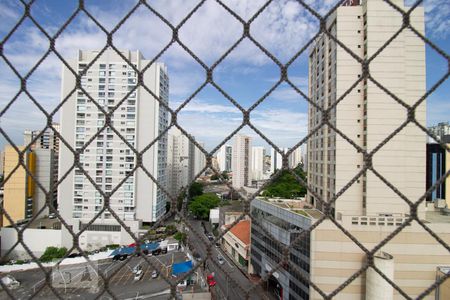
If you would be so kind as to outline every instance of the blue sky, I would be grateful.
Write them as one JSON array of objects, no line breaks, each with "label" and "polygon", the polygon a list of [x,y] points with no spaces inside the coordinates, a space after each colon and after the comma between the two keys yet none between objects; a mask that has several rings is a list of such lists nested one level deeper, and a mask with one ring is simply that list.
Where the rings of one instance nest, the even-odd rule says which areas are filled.
[{"label": "blue sky", "polygon": [[[246,39],[218,65],[214,74],[214,81],[245,108],[249,107],[275,84],[279,77],[279,68],[251,42]],[[318,30],[318,21],[293,0],[282,0],[271,3],[252,24],[251,31],[253,37],[283,62],[287,62]],[[241,35],[242,27],[234,18],[214,1],[208,1],[180,28],[180,39],[203,61],[209,65],[216,61]],[[282,148],[294,145],[305,136],[307,129],[307,103],[284,82],[267,99],[252,112],[251,119],[255,126]],[[178,122],[210,150],[242,123],[242,114],[221,94],[209,84],[180,113]],[[114,44],[121,49],[141,50],[145,58],[152,59],[171,39],[171,30],[146,8],[141,7],[123,25],[114,36]],[[205,73],[200,65],[178,45],[174,43],[159,60],[168,65],[170,77],[170,104],[174,109],[205,81]],[[48,39],[27,19],[4,45],[4,53],[21,74],[26,74],[48,48]],[[82,12],[70,23],[57,40],[56,48],[66,60],[75,57],[76,49],[97,49],[103,47],[107,36]],[[61,61],[52,53],[28,79],[28,90],[48,112],[59,104]],[[22,132],[26,129],[39,129],[45,126],[44,115],[22,94],[1,118],[1,126],[18,145],[23,141]],[[450,3],[445,0],[425,0],[427,37],[446,52],[450,52]],[[79,1],[36,0],[31,9],[32,15],[50,35],[54,34],[73,12]],[[85,0],[87,9],[106,29],[111,30],[137,1]],[[449,120],[450,112],[450,84],[448,80],[427,99],[427,125]],[[178,24],[199,1],[150,1],[153,7],[173,24]],[[23,7],[15,0],[0,1],[0,40],[4,38],[23,13]],[[6,63],[0,59],[0,109],[4,107],[18,91],[20,83]],[[427,46],[427,84],[429,88],[447,72],[447,62]],[[307,51],[296,59],[289,69],[289,78],[307,95]],[[224,2],[245,20],[251,17],[265,1],[246,1],[230,0]],[[331,0],[319,1],[307,0],[314,8],[323,13],[337,1]],[[255,136],[254,145],[266,145],[252,130],[247,129],[242,132]],[[5,143],[4,137],[0,135],[0,147]]]}]

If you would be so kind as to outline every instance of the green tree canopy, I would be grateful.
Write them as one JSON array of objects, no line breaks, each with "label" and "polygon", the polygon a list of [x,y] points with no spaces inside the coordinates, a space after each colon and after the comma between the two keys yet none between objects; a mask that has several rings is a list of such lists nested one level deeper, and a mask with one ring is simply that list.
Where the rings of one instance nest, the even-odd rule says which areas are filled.
[{"label": "green tree canopy", "polygon": [[207,193],[199,196],[194,197],[190,202],[189,205],[189,210],[196,216],[201,219],[208,219],[209,215],[210,209],[214,208],[218,206],[220,202],[220,199],[215,194],[211,193]]},{"label": "green tree canopy", "polygon": [[203,186],[202,184],[197,182],[193,182],[189,189],[189,195],[192,200],[195,197],[203,194]]},{"label": "green tree canopy", "polygon": [[[281,175],[277,178],[270,184],[266,188],[262,193],[262,196],[271,197],[279,197],[283,198],[290,199],[297,197],[301,197],[305,196],[307,191],[305,187],[299,183],[293,174],[286,170],[284,170]],[[300,165],[294,169],[295,174],[301,178],[306,182],[306,174]]]}]

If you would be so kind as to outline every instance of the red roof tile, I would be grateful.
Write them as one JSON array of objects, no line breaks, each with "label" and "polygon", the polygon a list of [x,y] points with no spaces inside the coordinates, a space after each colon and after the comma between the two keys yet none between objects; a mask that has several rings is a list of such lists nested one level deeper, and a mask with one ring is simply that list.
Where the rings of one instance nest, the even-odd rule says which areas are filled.
[{"label": "red roof tile", "polygon": [[250,220],[242,220],[230,229],[230,232],[234,235],[246,245],[250,245]]}]

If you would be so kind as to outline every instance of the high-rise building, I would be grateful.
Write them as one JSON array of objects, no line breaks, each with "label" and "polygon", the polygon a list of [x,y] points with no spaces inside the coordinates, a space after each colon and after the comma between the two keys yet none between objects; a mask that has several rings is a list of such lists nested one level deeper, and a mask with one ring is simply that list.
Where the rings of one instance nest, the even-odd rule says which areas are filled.
[{"label": "high-rise building", "polygon": [[[4,183],[3,190],[3,208],[8,214],[14,223],[22,222],[31,218],[39,209],[35,200],[34,194],[35,192],[35,183],[30,174],[30,173],[35,177],[36,163],[35,153],[27,148],[23,155],[24,163],[29,173],[25,169],[22,165],[16,169],[19,162],[19,155],[13,146],[7,145],[4,151],[4,177],[8,180]],[[7,226],[11,224],[6,215],[2,214],[2,225]],[[18,151],[25,151],[25,146],[19,146]]]},{"label": "high-rise building", "polygon": [[[270,171],[272,174],[276,172],[276,170],[278,170],[282,168],[283,160],[282,162],[282,157],[281,153],[277,152],[274,148],[271,148],[271,167]],[[288,148],[283,148],[279,149],[283,152],[283,154],[287,152],[288,150]]]},{"label": "high-rise building", "polygon": [[[59,139],[55,134],[53,130],[47,127],[42,133],[38,130],[25,130],[24,135],[24,144],[25,146],[29,145],[32,141],[34,141],[31,145],[31,149],[53,149],[57,154],[59,150],[59,146],[60,142]],[[53,123],[52,126],[59,133],[59,123]]]},{"label": "high-rise building", "polygon": [[[326,125],[317,129],[308,142],[308,183],[318,197],[308,192],[307,201],[318,209],[324,210],[319,197],[328,202],[339,192],[339,197],[334,203],[332,211],[337,222],[362,244],[372,249],[410,218],[411,207],[372,171],[368,170],[344,191],[340,192],[365,165],[362,154],[343,138]],[[371,152],[402,124],[407,118],[408,111],[369,79],[362,79],[363,71],[360,63],[328,36],[324,34],[317,38],[310,49],[309,64],[309,98],[325,110],[332,105],[355,83],[354,87],[330,113],[330,122],[363,149]],[[412,221],[375,254],[374,263],[385,275],[396,283],[405,293],[414,298],[435,282],[437,266],[450,264],[449,253],[416,222]],[[370,59],[402,26],[404,17],[383,0],[347,1],[327,19],[326,25],[330,33],[362,59]],[[411,106],[426,93],[425,71],[425,43],[410,30],[402,30],[370,63],[370,75],[388,90]],[[408,124],[376,152],[372,159],[372,167],[412,202],[416,202],[425,192],[426,134],[413,124]],[[313,230],[310,236],[310,272],[309,279],[326,293],[332,292],[353,274],[362,268],[367,259],[363,251],[330,220],[325,220]],[[401,297],[395,289],[377,273],[369,268],[363,275],[358,277],[336,295],[336,299],[396,299]],[[426,223],[428,228],[444,239],[446,243],[450,243],[449,218],[432,205],[426,205],[424,200],[417,208],[416,217]],[[409,21],[412,27],[424,34],[424,7],[418,6],[409,14]],[[309,132],[317,128],[322,123],[322,113],[311,104],[309,110]],[[425,100],[416,108],[415,117],[420,124],[425,125],[426,105]],[[309,288],[309,299],[322,299],[316,290]],[[409,11],[402,0],[393,0],[394,4],[404,11]],[[434,291],[426,297],[434,300]]]},{"label": "high-rise building", "polygon": [[[36,130],[25,130],[24,135],[24,145],[26,146],[30,145],[30,149],[35,151],[36,154],[37,166],[40,179],[44,182],[46,187],[51,188],[50,184],[55,184],[58,180],[59,143],[60,144],[59,139],[53,130],[47,127],[43,132]],[[58,193],[56,188],[54,189],[52,194],[53,198],[51,202],[56,209],[57,206]],[[38,200],[40,202],[45,201],[45,193],[40,189],[36,189]],[[53,123],[52,127],[59,133],[59,123]]]},{"label": "high-rise building", "polygon": [[232,186],[237,189],[239,189],[245,186],[249,186],[251,183],[251,163],[252,159],[251,157],[252,153],[251,148],[251,137],[239,134],[235,136],[233,148],[232,169],[233,176],[232,179]]},{"label": "high-rise building", "polygon": [[168,189],[174,197],[179,194],[181,189],[189,184],[193,178],[194,172],[190,169],[194,168],[194,159],[193,155],[190,155],[190,150],[192,143],[178,128],[172,127],[169,131],[168,135],[167,180]]},{"label": "high-rise building", "polygon": [[251,162],[251,166],[252,180],[262,180],[263,178],[264,170],[264,166],[265,148],[263,147],[252,147],[252,153],[251,157],[252,161]]},{"label": "high-rise building", "polygon": [[219,165],[219,170],[223,172],[223,171],[230,172],[232,168],[232,153],[233,149],[231,145],[224,145],[222,146],[221,146],[217,153],[217,161]]},{"label": "high-rise building", "polygon": [[[193,167],[194,174],[195,175],[190,178],[194,178],[196,176],[200,173],[202,173],[200,175],[201,177],[204,173],[205,172],[200,172],[205,168],[206,164],[206,157],[204,153],[196,146],[192,143],[191,147],[191,151],[194,153],[193,158],[194,164],[193,162],[194,169]],[[205,144],[201,142],[197,142],[203,149],[205,146]]]},{"label": "high-rise building", "polygon": [[[81,84],[90,97],[78,88],[74,94],[70,93],[76,85],[76,78],[68,68],[64,66],[62,78],[62,99],[69,98],[62,108],[60,130],[66,141],[74,150],[81,151],[79,160],[83,168],[95,182],[101,191],[108,194],[126,177],[125,181],[110,197],[108,201],[110,208],[136,232],[141,222],[155,222],[164,215],[166,207],[166,196],[140,167],[135,172],[136,158],[132,148],[138,151],[146,150],[142,156],[142,165],[161,185],[166,186],[167,143],[167,134],[163,135],[159,140],[148,149],[145,148],[166,129],[168,124],[168,112],[160,102],[168,103],[168,88],[169,80],[166,66],[161,63],[154,63],[147,69],[148,60],[145,60],[139,51],[121,51],[122,55],[128,59],[133,65],[128,64],[115,51],[108,49],[86,70],[87,65],[98,55],[100,51],[79,51],[76,58],[68,61],[71,68],[80,74],[85,71],[81,78]],[[74,229],[81,228],[102,210],[105,200],[102,193],[94,187],[84,175],[83,171],[76,167],[65,179],[59,187],[58,195],[60,212]],[[99,243],[98,233],[93,233],[81,242],[82,246],[107,243],[116,237],[114,231],[120,231],[126,235],[108,210],[104,210],[88,229],[93,231],[101,229],[104,233]],[[59,170],[60,176],[69,170],[74,163],[74,155],[65,145],[61,143]],[[135,70],[142,70],[147,68],[143,75],[143,83],[147,89],[137,85],[138,75]],[[106,113],[114,111],[112,115],[106,115],[99,108],[100,106]],[[106,125],[108,119],[114,129]]]},{"label": "high-rise building", "polygon": [[438,125],[428,127],[429,132],[430,131],[436,136],[442,140],[445,135],[450,135],[450,126],[449,122],[441,122],[437,124]]},{"label": "high-rise building", "polygon": [[288,158],[289,166],[291,168],[296,168],[298,165],[303,163],[302,152],[302,151],[301,147],[298,147],[290,154]]},{"label": "high-rise building", "polygon": [[[330,122],[362,148],[370,152],[400,126],[407,117],[407,110],[370,80],[365,79],[360,81],[330,113]],[[327,21],[328,28],[335,37],[362,59],[366,59],[372,56],[402,24],[402,16],[381,0],[364,1],[360,6],[356,0],[349,6],[341,6]],[[399,96],[411,106],[425,93],[425,45],[412,31],[404,30],[370,63],[370,75],[392,93]],[[322,126],[308,141],[308,182],[317,194],[326,200],[330,199],[362,169],[364,164],[363,156],[349,143],[328,126]],[[425,152],[426,135],[414,124],[408,124],[405,128],[396,134],[385,146],[380,148],[372,159],[373,167],[410,199],[416,199],[424,192]],[[326,35],[320,35],[310,49],[309,64],[309,96],[319,107],[328,108],[348,90],[362,75],[362,65]],[[409,214],[409,207],[372,172],[367,172],[350,187],[335,204],[335,213],[343,215],[377,215],[383,213]],[[417,7],[411,17],[411,25],[420,32],[424,32],[423,7]],[[322,113],[310,104],[309,109],[309,130],[311,131],[321,123]],[[426,112],[426,104],[424,102],[416,108],[415,117],[419,123],[425,124]],[[321,205],[309,192],[307,200],[316,205]],[[404,8],[403,0],[393,1]],[[390,23],[382,21],[389,16]],[[423,204],[418,212],[423,212]]]}]

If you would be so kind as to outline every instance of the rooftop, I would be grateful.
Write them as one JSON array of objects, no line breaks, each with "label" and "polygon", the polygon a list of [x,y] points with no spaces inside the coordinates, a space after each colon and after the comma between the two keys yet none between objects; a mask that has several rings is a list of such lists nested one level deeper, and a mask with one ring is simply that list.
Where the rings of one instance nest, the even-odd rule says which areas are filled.
[{"label": "rooftop", "polygon": [[242,220],[230,229],[230,232],[234,235],[246,245],[250,245],[250,220]]},{"label": "rooftop", "polygon": [[309,218],[318,219],[322,217],[323,213],[313,207],[307,202],[303,200],[294,199],[262,198],[258,198],[265,201],[269,202],[273,205],[290,211],[295,213]]}]

